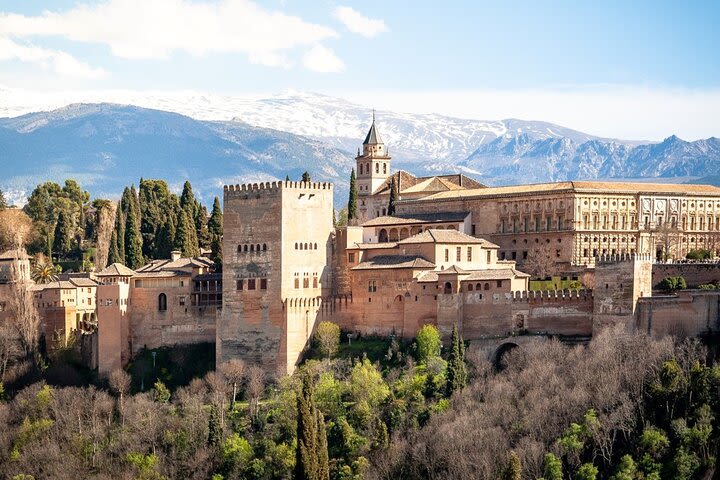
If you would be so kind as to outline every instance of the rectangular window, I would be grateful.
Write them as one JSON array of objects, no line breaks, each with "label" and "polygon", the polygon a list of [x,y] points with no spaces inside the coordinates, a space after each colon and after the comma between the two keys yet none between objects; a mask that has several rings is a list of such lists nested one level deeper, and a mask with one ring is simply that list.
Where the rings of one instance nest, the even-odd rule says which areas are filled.
[{"label": "rectangular window", "polygon": [[470,262],[472,261],[472,247],[467,247],[467,261]]},{"label": "rectangular window", "polygon": [[263,278],[264,279],[260,279],[260,289],[265,290],[267,289],[267,279]]},{"label": "rectangular window", "polygon": [[256,288],[256,279],[248,279],[248,290],[255,290]]},{"label": "rectangular window", "polygon": [[503,284],[503,281],[501,280],[497,280],[496,282],[496,286],[497,288],[501,288]]},{"label": "rectangular window", "polygon": [[348,259],[349,263],[354,263],[355,261],[355,253],[353,252],[348,254]]},{"label": "rectangular window", "polygon": [[457,262],[461,261],[461,247],[456,247],[456,260]]},{"label": "rectangular window", "polygon": [[236,281],[236,290],[240,291],[244,289],[244,280],[242,279],[240,279]]},{"label": "rectangular window", "polygon": [[313,288],[318,288],[318,280],[317,276],[314,276],[313,279]]},{"label": "rectangular window", "polygon": [[471,235],[476,235],[476,226],[477,225],[473,224],[471,226]]},{"label": "rectangular window", "polygon": [[299,278],[296,277],[294,280],[294,287],[295,289],[299,289]]},{"label": "rectangular window", "polygon": [[517,258],[517,252],[515,251],[514,250],[511,254],[511,258],[512,260],[516,260]]},{"label": "rectangular window", "polygon": [[449,260],[449,249],[445,249],[445,261],[448,262]]},{"label": "rectangular window", "polygon": [[528,251],[524,251],[523,250],[522,255],[523,260],[526,260],[528,257]]},{"label": "rectangular window", "polygon": [[492,252],[488,251],[486,253],[486,263],[489,264],[491,263],[491,253]]},{"label": "rectangular window", "polygon": [[184,296],[180,296],[179,299],[179,305],[181,306],[185,306],[185,298]]}]

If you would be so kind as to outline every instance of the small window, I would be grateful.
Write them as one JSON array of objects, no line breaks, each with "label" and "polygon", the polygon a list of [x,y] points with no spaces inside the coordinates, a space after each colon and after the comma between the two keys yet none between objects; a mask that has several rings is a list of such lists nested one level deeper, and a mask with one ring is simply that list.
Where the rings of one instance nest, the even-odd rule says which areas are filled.
[{"label": "small window", "polygon": [[260,279],[260,289],[262,290],[266,290],[267,288],[267,279],[263,278],[264,279]]},{"label": "small window", "polygon": [[472,285],[471,283],[467,285],[467,291],[473,291],[473,283]]},{"label": "small window", "polygon": [[248,279],[248,290],[255,290],[256,288],[256,279],[252,278],[254,279]]},{"label": "small window", "polygon": [[267,245],[265,244],[262,245],[262,250],[265,251],[267,250]]},{"label": "small window", "polygon": [[180,296],[179,299],[179,305],[181,306],[185,306],[185,296]]},{"label": "small window", "polygon": [[484,286],[484,290],[489,290],[490,288],[490,287],[489,283],[485,283]]},{"label": "small window", "polygon": [[294,280],[294,287],[295,289],[299,289],[300,287],[299,283],[299,279],[297,276]]},{"label": "small window", "polygon": [[236,290],[240,291],[244,289],[244,280],[242,279],[238,279],[236,282]]},{"label": "small window", "polygon": [[456,261],[459,262],[461,261],[461,254],[462,248],[460,247],[456,247]]},{"label": "small window", "polygon": [[470,262],[472,261],[472,247],[467,247],[467,261]]},{"label": "small window", "polygon": [[448,262],[449,260],[449,249],[445,249],[445,261]]},{"label": "small window", "polygon": [[167,309],[167,298],[165,293],[161,293],[158,297],[158,310],[161,311],[166,311]]},{"label": "small window", "polygon": [[354,263],[355,261],[355,253],[353,252],[348,254],[348,259],[349,263]]},{"label": "small window", "polygon": [[496,286],[497,288],[501,288],[503,284],[503,281],[501,280],[497,280],[496,282]]}]

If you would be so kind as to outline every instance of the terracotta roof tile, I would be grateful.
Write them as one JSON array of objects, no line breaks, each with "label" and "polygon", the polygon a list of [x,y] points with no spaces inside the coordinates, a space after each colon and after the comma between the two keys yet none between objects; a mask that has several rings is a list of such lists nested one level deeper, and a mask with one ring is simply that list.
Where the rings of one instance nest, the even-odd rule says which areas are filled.
[{"label": "terracotta roof tile", "polygon": [[352,268],[352,270],[385,269],[415,268],[420,269],[435,268],[435,265],[424,258],[416,255],[385,255],[381,256],[377,256],[367,261],[362,262],[357,266]]}]

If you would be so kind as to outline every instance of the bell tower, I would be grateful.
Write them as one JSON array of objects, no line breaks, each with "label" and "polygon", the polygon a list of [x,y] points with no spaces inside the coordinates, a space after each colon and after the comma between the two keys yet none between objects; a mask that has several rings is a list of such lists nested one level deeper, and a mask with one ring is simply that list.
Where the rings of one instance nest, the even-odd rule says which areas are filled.
[{"label": "bell tower", "polygon": [[362,147],[362,153],[359,149],[356,159],[357,183],[359,196],[365,196],[372,195],[375,191],[390,175],[390,162],[391,158],[377,130],[375,122],[375,111],[373,110],[372,124],[364,141]]}]

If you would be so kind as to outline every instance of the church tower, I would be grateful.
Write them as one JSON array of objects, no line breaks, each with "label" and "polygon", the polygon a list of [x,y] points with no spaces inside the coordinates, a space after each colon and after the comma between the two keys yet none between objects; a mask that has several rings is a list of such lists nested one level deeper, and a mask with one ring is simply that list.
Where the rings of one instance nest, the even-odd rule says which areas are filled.
[{"label": "church tower", "polygon": [[359,149],[356,159],[357,167],[357,180],[358,196],[364,196],[372,195],[375,191],[390,175],[390,162],[391,158],[377,130],[375,122],[375,113],[373,110],[373,118],[371,126],[362,146],[362,153]]}]

